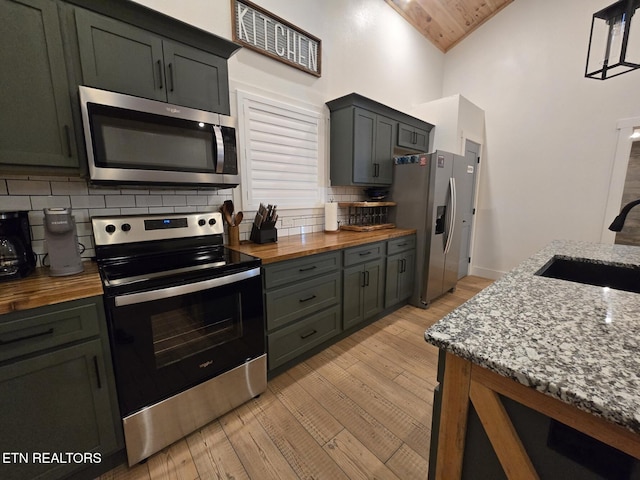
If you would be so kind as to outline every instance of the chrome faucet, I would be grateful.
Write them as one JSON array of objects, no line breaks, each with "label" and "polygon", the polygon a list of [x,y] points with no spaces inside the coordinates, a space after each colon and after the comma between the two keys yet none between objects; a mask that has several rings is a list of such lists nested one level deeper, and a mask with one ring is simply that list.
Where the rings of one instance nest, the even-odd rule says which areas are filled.
[{"label": "chrome faucet", "polygon": [[640,204],[640,199],[630,202],[624,206],[618,216],[614,220],[609,227],[609,230],[617,232],[621,231],[624,225],[624,223],[629,212],[635,206]]}]

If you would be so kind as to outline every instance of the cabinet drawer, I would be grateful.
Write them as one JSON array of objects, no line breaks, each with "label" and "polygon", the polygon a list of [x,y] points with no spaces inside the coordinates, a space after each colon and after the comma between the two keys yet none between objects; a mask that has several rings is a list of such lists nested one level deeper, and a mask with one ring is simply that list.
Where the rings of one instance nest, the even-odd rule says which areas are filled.
[{"label": "cabinet drawer", "polygon": [[313,315],[304,320],[284,328],[268,336],[268,359],[269,369],[273,369],[298,356],[313,347],[340,333],[340,307],[338,305]]},{"label": "cabinet drawer", "polygon": [[357,247],[354,247],[344,250],[344,267],[349,266],[379,258],[384,254],[384,243],[380,242],[377,243],[369,244]]},{"label": "cabinet drawer", "polygon": [[325,254],[315,255],[298,259],[268,265],[264,267],[264,282],[267,289],[307,279],[316,276],[335,271],[340,267],[340,252],[336,251]]},{"label": "cabinet drawer", "polygon": [[402,237],[390,240],[387,243],[387,255],[392,255],[404,251],[414,249],[416,245],[416,239],[415,234],[411,236]]},{"label": "cabinet drawer", "polygon": [[44,307],[24,312],[9,314],[0,322],[0,361],[4,361],[9,359],[89,337],[99,335],[98,317],[98,308],[102,308],[102,304],[83,300],[84,304],[73,302],[71,307],[62,309],[58,306]]},{"label": "cabinet drawer", "polygon": [[267,329],[272,330],[324,308],[339,303],[341,288],[341,280],[340,271],[335,273],[310,280],[287,287],[267,292],[266,297]]}]

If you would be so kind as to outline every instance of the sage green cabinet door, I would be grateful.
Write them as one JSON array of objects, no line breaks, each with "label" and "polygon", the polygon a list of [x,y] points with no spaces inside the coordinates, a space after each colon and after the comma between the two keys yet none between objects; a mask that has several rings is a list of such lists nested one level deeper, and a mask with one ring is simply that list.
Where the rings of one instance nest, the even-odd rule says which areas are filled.
[{"label": "sage green cabinet door", "polygon": [[83,80],[84,84],[93,87],[163,101],[167,101],[163,58],[162,39],[153,34],[125,23],[85,10],[77,8],[75,14]]},{"label": "sage green cabinet door", "polygon": [[373,316],[383,310],[384,292],[384,259],[381,259],[369,262],[363,265],[358,265],[344,269],[343,282],[343,327],[346,329]]},{"label": "sage green cabinet door", "polygon": [[416,152],[427,152],[428,148],[429,132],[421,128],[402,123],[398,123],[398,139],[397,144],[401,147],[410,149]]},{"label": "sage green cabinet door", "polygon": [[374,156],[373,160],[374,166],[374,174],[373,183],[391,185],[393,178],[393,159],[394,137],[397,122],[381,115],[377,115],[376,122],[376,136]]},{"label": "sage green cabinet door", "polygon": [[2,23],[0,30],[0,83],[1,87],[0,100],[0,158],[0,164],[25,166],[78,167],[78,157],[74,138],[69,87],[56,4],[51,0],[0,0],[0,16]]},{"label": "sage green cabinet door", "polygon": [[363,290],[363,319],[367,319],[382,311],[384,298],[384,259],[365,264],[365,286]]},{"label": "sage green cabinet door", "polygon": [[0,367],[0,433],[0,452],[23,452],[29,456],[29,462],[4,465],[1,478],[21,480],[26,478],[55,479],[78,469],[78,463],[41,463],[33,461],[33,452],[82,452],[92,453],[113,451],[117,445],[108,389],[106,383],[106,373],[100,340],[96,339]]},{"label": "sage green cabinet door", "polygon": [[385,301],[385,307],[389,307],[396,304],[410,296],[414,287],[415,261],[415,250],[411,250],[387,257],[386,272]]},{"label": "sage green cabinet door", "polygon": [[343,328],[346,329],[360,322],[364,319],[363,315],[364,281],[364,266],[359,265],[351,267],[345,268],[343,272]]},{"label": "sage green cabinet door", "polygon": [[230,114],[228,77],[226,60],[212,54],[188,46],[164,40],[163,48],[167,86],[167,98],[170,103],[226,114]]},{"label": "sage green cabinet door", "polygon": [[392,184],[392,163],[395,127],[396,122],[383,116],[355,107],[354,112],[353,169],[353,183],[372,184]]}]

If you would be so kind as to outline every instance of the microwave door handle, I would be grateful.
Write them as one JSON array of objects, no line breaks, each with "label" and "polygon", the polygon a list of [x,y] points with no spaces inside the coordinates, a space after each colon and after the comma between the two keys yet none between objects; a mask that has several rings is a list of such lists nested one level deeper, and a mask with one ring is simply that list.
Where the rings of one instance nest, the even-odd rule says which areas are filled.
[{"label": "microwave door handle", "polygon": [[215,288],[239,282],[260,275],[260,268],[255,268],[243,271],[220,277],[193,283],[191,283],[149,291],[120,295],[114,297],[116,307],[132,305],[155,300],[164,299]]},{"label": "microwave door handle", "polygon": [[214,140],[216,143],[216,153],[217,151],[215,172],[221,175],[224,171],[224,142],[221,127],[213,124],[213,130]]}]

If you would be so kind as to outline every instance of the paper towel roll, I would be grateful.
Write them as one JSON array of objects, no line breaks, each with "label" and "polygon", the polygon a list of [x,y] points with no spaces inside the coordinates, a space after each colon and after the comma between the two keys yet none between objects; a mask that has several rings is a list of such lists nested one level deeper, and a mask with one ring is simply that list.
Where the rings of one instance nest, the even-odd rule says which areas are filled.
[{"label": "paper towel roll", "polygon": [[331,202],[325,204],[325,231],[334,232],[338,230],[338,222],[337,218],[338,212],[338,206],[337,202]]}]

